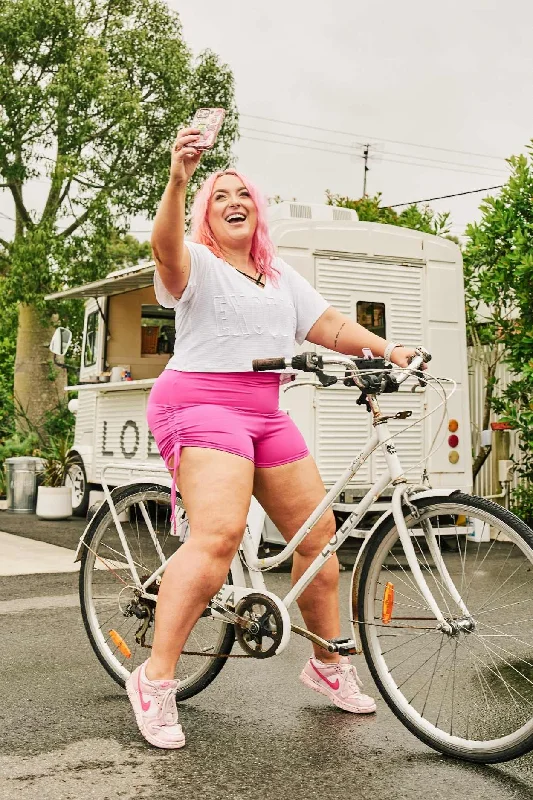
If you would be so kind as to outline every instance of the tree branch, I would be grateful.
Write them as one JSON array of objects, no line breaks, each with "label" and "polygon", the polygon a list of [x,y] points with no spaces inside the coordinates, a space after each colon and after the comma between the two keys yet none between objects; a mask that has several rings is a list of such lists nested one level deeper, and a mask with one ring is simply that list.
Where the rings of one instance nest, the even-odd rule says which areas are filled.
[{"label": "tree branch", "polygon": [[20,188],[16,183],[10,182],[8,186],[12,194],[15,205],[18,213],[27,228],[33,228],[34,224],[24,204]]},{"label": "tree branch", "polygon": [[72,234],[81,225],[86,221],[90,213],[90,209],[86,209],[72,224],[62,231],[59,235],[62,238],[66,238]]},{"label": "tree branch", "polygon": [[[76,230],[87,220],[90,214],[91,209],[90,205],[75,221],[58,235],[62,238],[66,238],[72,234]],[[116,168],[123,154],[124,149],[123,146],[117,154],[113,164],[108,167],[108,174],[110,175],[114,174]],[[117,182],[112,186],[108,185],[101,189],[95,200],[100,198],[104,193],[109,193],[111,189],[116,187],[119,182]]]},{"label": "tree branch", "polygon": [[5,249],[9,249],[9,244],[11,244],[2,238],[0,238],[0,245],[2,245]]},{"label": "tree branch", "polygon": [[72,182],[72,177],[66,181],[66,182],[63,190],[59,198],[58,203],[58,209],[61,207],[65,199],[69,192]]}]

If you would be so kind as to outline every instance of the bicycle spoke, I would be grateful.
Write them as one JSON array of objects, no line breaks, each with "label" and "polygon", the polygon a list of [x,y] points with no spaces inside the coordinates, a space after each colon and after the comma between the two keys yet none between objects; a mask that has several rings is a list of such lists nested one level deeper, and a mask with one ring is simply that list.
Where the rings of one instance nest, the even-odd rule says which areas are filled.
[{"label": "bicycle spoke", "polygon": [[[149,589],[146,596],[134,584],[127,560],[130,557],[144,583],[161,564],[161,558],[169,559],[182,544],[179,538],[170,536],[170,491],[166,488],[133,486],[114,494],[117,514],[128,511],[128,520],[122,524],[124,542],[120,537],[110,511],[97,520],[97,526],[87,542],[82,564],[84,592],[82,596],[86,625],[92,645],[110,673],[118,682],[123,682],[130,672],[145,660],[152,642],[158,583]],[[189,696],[204,688],[216,676],[226,659],[216,657],[228,655],[233,643],[233,628],[220,619],[208,624],[203,616],[193,628],[184,648],[184,653],[178,664],[177,675],[180,679],[178,694]],[[137,642],[136,633],[144,629],[142,642]],[[181,509],[181,517],[186,520],[185,510]]]},{"label": "bicycle spoke", "polygon": [[[394,552],[399,545],[398,531],[392,525],[372,554],[371,596],[364,589],[365,605],[368,616],[359,621],[361,635],[388,702],[402,720],[407,716],[414,731],[420,726],[444,752],[457,753],[457,741],[469,753],[474,742],[497,741],[503,752],[510,750],[513,741],[526,748],[533,736],[533,546],[498,519],[499,510],[491,504],[476,500],[481,510],[463,507],[451,497],[427,508],[418,518],[405,517],[417,560],[428,587],[449,625],[448,630],[440,630],[436,620],[432,631],[421,630],[429,609],[422,592],[404,560]],[[389,623],[383,624],[381,619],[385,585],[390,582],[394,587],[393,615]],[[420,526],[433,538],[439,551],[433,555],[425,540],[411,532]],[[390,630],[391,623],[397,626],[408,617],[412,622],[412,634]],[[446,572],[465,606],[453,597]],[[474,541],[466,534],[473,529],[480,536]],[[462,607],[468,608],[472,617],[466,615]],[[491,539],[484,540],[488,528]],[[438,632],[438,639],[429,635]]]}]

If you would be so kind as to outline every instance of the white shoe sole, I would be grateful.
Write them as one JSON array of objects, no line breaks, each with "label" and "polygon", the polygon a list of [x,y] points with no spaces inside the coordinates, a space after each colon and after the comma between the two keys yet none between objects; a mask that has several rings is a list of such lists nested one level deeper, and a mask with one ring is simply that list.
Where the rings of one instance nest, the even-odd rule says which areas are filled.
[{"label": "white shoe sole", "polygon": [[375,703],[371,706],[358,707],[354,708],[354,706],[344,701],[335,694],[332,690],[328,690],[328,688],[316,682],[303,671],[300,675],[300,679],[305,686],[325,696],[338,707],[350,713],[363,714],[375,713],[377,707]]}]

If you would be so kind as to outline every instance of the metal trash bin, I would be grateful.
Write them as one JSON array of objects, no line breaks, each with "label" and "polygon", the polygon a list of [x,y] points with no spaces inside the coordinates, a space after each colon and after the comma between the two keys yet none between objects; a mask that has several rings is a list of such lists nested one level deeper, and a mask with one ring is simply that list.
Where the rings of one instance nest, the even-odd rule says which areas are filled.
[{"label": "metal trash bin", "polygon": [[7,498],[7,511],[19,513],[34,513],[36,507],[38,476],[43,469],[43,459],[36,457],[12,457],[5,460],[4,468],[6,472]]}]

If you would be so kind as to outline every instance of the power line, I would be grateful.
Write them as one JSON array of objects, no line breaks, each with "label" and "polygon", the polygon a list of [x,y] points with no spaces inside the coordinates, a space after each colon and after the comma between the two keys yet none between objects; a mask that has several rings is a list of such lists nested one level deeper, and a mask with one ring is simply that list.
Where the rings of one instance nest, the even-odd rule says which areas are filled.
[{"label": "power line", "polygon": [[[244,126],[240,130],[256,133],[272,135],[282,137],[308,142],[311,142],[315,144],[320,144],[329,146],[333,144],[337,146],[347,148],[353,150],[355,149],[354,144],[346,144],[339,142],[333,142],[330,140],[319,140],[308,137],[298,136],[294,134],[279,133],[279,132],[265,130],[263,129],[251,128]],[[358,155],[355,152],[354,155]],[[362,158],[364,156],[358,156]]]},{"label": "power line", "polygon": [[409,160],[400,160],[386,156],[383,156],[383,160],[392,163],[411,165],[426,168],[424,169],[440,170],[458,172],[464,174],[483,175],[487,177],[492,176],[506,176],[509,174],[499,170],[482,171],[477,169],[471,169],[467,166],[460,168],[453,166],[448,167],[442,165]]},{"label": "power line", "polygon": [[[506,173],[502,170],[491,170],[488,168],[472,169],[469,165],[465,165],[460,168],[428,163],[421,163],[418,161],[406,160],[402,161],[383,155],[382,159],[389,162],[424,167],[427,169],[435,169],[481,175],[505,175]],[[316,147],[310,145],[300,144],[261,137],[253,136],[246,134],[241,138],[272,144],[275,144],[312,150],[325,153],[332,153],[342,155],[351,155],[363,158],[355,153],[345,150],[340,150],[332,148]],[[272,136],[283,136],[284,134],[273,133]],[[421,158],[416,156],[408,156],[406,153],[406,158]]]},{"label": "power line", "polygon": [[[363,150],[371,145],[364,143],[346,144],[339,142],[335,142],[323,140],[319,140],[287,133],[281,133],[262,129],[252,128],[244,126],[241,130],[255,133],[292,139],[304,142],[310,142],[314,144],[321,144],[329,146],[333,144],[338,147],[348,148],[352,150],[353,155],[360,158],[364,158],[364,156],[354,152],[355,146],[360,146]],[[499,172],[506,173],[501,169],[493,169],[484,165],[473,165],[464,163],[405,153],[389,152],[383,158],[390,156],[388,155],[397,156],[404,158],[414,158],[418,160],[437,163],[446,165],[457,166],[469,169],[474,168],[492,173]],[[245,135],[244,138],[250,138]]]},{"label": "power line", "polygon": [[484,158],[492,159],[501,161],[506,159],[502,156],[498,156],[455,149],[397,140],[388,139],[376,136],[371,137],[361,134],[355,134],[349,131],[344,131],[314,126],[302,123],[298,123],[261,116],[243,113],[241,116],[287,125],[306,128],[314,130],[345,135],[359,136],[364,139],[374,139],[379,141],[413,147],[417,147],[426,149],[439,150],[445,152],[457,153]]},{"label": "power line", "polygon": [[437,197],[427,198],[426,199],[396,204],[383,207],[388,209],[408,205],[415,205],[420,203],[431,202],[436,200],[445,199],[476,193],[491,191],[491,190],[503,188],[503,185],[498,185],[485,188],[460,192]]}]

